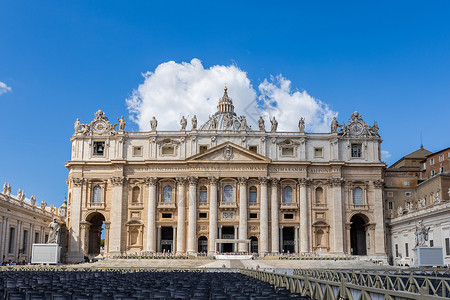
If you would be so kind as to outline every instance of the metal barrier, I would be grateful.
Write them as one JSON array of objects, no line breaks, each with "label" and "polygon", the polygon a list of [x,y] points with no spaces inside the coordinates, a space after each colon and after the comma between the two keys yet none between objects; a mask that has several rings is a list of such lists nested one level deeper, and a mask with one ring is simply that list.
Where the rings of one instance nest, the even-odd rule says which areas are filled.
[{"label": "metal barrier", "polygon": [[344,299],[353,300],[369,300],[380,299],[384,300],[405,299],[418,299],[426,300],[449,299],[450,293],[449,278],[432,277],[411,275],[407,276],[391,274],[383,274],[365,273],[325,270],[296,270],[297,275],[288,275],[271,272],[241,269],[240,272],[256,279],[268,282],[276,287],[284,287],[288,289],[293,293],[298,293],[304,296],[319,300],[340,300]]}]

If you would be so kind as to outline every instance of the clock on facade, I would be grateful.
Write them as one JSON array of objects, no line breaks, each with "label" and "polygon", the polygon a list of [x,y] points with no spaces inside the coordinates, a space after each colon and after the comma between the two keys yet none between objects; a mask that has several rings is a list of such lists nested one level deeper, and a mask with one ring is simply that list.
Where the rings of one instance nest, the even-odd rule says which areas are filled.
[{"label": "clock on facade", "polygon": [[350,128],[352,134],[358,135],[362,133],[363,129],[363,126],[359,123],[354,123]]},{"label": "clock on facade", "polygon": [[103,133],[106,129],[107,128],[106,123],[102,122],[97,122],[94,126],[94,130],[98,133]]}]

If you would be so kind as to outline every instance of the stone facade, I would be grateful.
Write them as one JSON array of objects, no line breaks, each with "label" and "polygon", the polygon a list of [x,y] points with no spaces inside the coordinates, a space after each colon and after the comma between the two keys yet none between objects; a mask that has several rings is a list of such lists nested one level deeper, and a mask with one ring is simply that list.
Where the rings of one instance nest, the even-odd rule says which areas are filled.
[{"label": "stone facade", "polygon": [[[385,166],[380,160],[380,140],[377,123],[370,127],[356,111],[346,124],[339,124],[334,118],[329,133],[306,133],[303,118],[299,118],[299,132],[277,132],[278,121],[272,118],[270,131],[266,131],[264,119],[260,118],[257,131],[248,127],[246,118],[235,114],[232,101],[225,90],[214,115],[199,127],[195,115],[188,131],[186,118],[181,118],[179,131],[159,131],[156,117],[151,120],[151,132],[126,132],[124,118],[118,119],[119,124],[111,124],[103,111],[98,111],[90,124],[75,123],[75,132],[71,139],[72,145],[71,160],[66,163],[69,173],[67,226],[69,230],[68,261],[81,260],[83,256],[97,256],[100,252],[99,242],[102,231],[105,237],[104,254],[168,251],[178,253],[251,251],[260,253],[301,252],[321,252],[338,254],[351,253],[384,258],[386,253],[383,211],[382,171]],[[215,244],[217,239],[250,240],[250,250],[246,243]]]},{"label": "stone facade", "polygon": [[[25,200],[25,193],[19,189],[17,196],[11,196],[11,186],[5,183],[2,194],[0,192],[0,264],[10,262],[24,262],[29,263],[31,259],[32,243],[46,243],[50,230],[47,225],[53,221],[53,217],[58,217],[60,223],[65,218],[66,208],[63,206],[58,209],[52,205],[48,207],[43,200],[40,205],[36,207],[36,199],[32,195],[29,200]],[[65,237],[62,235],[62,245],[66,242]]]}]

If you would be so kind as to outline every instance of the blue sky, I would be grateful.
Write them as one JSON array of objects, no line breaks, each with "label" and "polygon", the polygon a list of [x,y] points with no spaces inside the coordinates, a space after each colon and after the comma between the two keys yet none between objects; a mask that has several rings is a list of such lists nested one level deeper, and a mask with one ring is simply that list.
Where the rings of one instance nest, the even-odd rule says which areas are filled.
[{"label": "blue sky", "polygon": [[[69,139],[73,132],[73,124],[76,118],[87,124],[98,109],[103,109],[112,121],[124,114],[128,130],[139,130],[139,124],[131,122],[126,101],[140,85],[145,86],[143,73],[154,72],[162,64],[172,61],[185,67],[194,59],[201,61],[201,69],[210,70],[216,66],[235,67],[245,75],[257,97],[264,80],[279,86],[276,75],[291,83],[287,96],[295,96],[296,91],[304,91],[316,101],[320,100],[332,113],[338,113],[339,122],[346,121],[353,110],[358,110],[370,125],[377,119],[383,141],[382,148],[391,155],[385,159],[389,164],[419,147],[422,132],[424,147],[434,152],[450,145],[449,119],[450,75],[450,2],[380,1],[369,3],[362,1],[306,1],[229,1],[216,4],[210,1],[39,1],[0,1],[0,83],[0,93],[2,140],[0,151],[0,183],[10,181],[14,195],[18,188],[24,189],[27,196],[35,195],[38,203],[42,200],[59,206],[66,191],[67,170],[63,164],[70,159],[71,145]],[[239,103],[239,94],[232,95],[235,102]],[[165,107],[158,107],[155,112],[164,112]]]}]

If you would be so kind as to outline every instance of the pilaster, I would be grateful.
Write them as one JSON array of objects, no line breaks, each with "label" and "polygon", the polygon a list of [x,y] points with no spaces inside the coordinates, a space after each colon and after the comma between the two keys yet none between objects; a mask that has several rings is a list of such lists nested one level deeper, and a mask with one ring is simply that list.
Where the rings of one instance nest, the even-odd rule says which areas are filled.
[{"label": "pilaster", "polygon": [[279,214],[278,216],[279,210],[278,187],[279,179],[275,178],[272,178],[271,181],[271,239],[272,253],[279,253],[279,218]]},{"label": "pilaster", "polygon": [[260,190],[260,244],[259,251],[262,255],[269,252],[268,241],[269,243],[269,230],[268,226],[269,222],[268,217],[268,196],[267,185],[268,179],[264,177],[259,178]]},{"label": "pilaster", "polygon": [[217,187],[218,177],[209,177],[209,205],[210,209],[209,222],[209,239],[208,252],[213,255],[215,251],[215,242],[217,238]]},{"label": "pilaster", "polygon": [[196,253],[196,210],[197,184],[198,178],[192,176],[188,178],[189,184],[189,212],[188,218],[189,216],[188,231],[188,242],[187,249],[188,253]]},{"label": "pilaster", "polygon": [[[247,182],[248,178],[240,177],[238,178],[239,186],[239,239],[247,239],[248,223],[248,217],[247,210],[248,212],[247,203]],[[248,251],[246,243],[239,243],[238,248],[238,252],[246,252]]]},{"label": "pilaster", "polygon": [[307,186],[310,182],[310,180],[306,178],[299,178],[300,192],[300,250],[302,253],[309,252],[309,231],[310,229],[308,225],[308,215],[309,211],[308,206],[307,190]]},{"label": "pilaster", "polygon": [[111,240],[110,247],[111,253],[122,253],[122,236],[123,236],[122,232],[123,216],[122,217],[123,209],[123,185],[126,178],[119,176],[114,177],[110,178],[110,182],[113,186],[114,193],[114,197],[112,203],[111,226]]},{"label": "pilaster", "polygon": [[184,199],[186,178],[182,177],[178,177],[180,178],[176,178],[177,184],[178,197],[177,202],[178,200],[177,207],[177,226],[178,230],[177,235],[177,246],[176,244],[177,253],[185,253],[185,201]]},{"label": "pilaster", "polygon": [[157,178],[153,177],[147,177],[146,180],[146,184],[148,184],[149,194],[148,199],[148,214],[147,237],[147,250],[151,252],[156,252],[156,237],[155,233],[156,229],[156,192]]},{"label": "pilaster", "polygon": [[[82,200],[82,190],[84,179],[80,178],[70,178],[72,193],[71,216],[71,229],[69,232],[67,262],[79,262],[83,261],[83,253],[81,252],[80,229],[80,223],[82,220],[81,212]],[[41,230],[40,235],[41,241],[44,241],[44,230]]]}]

